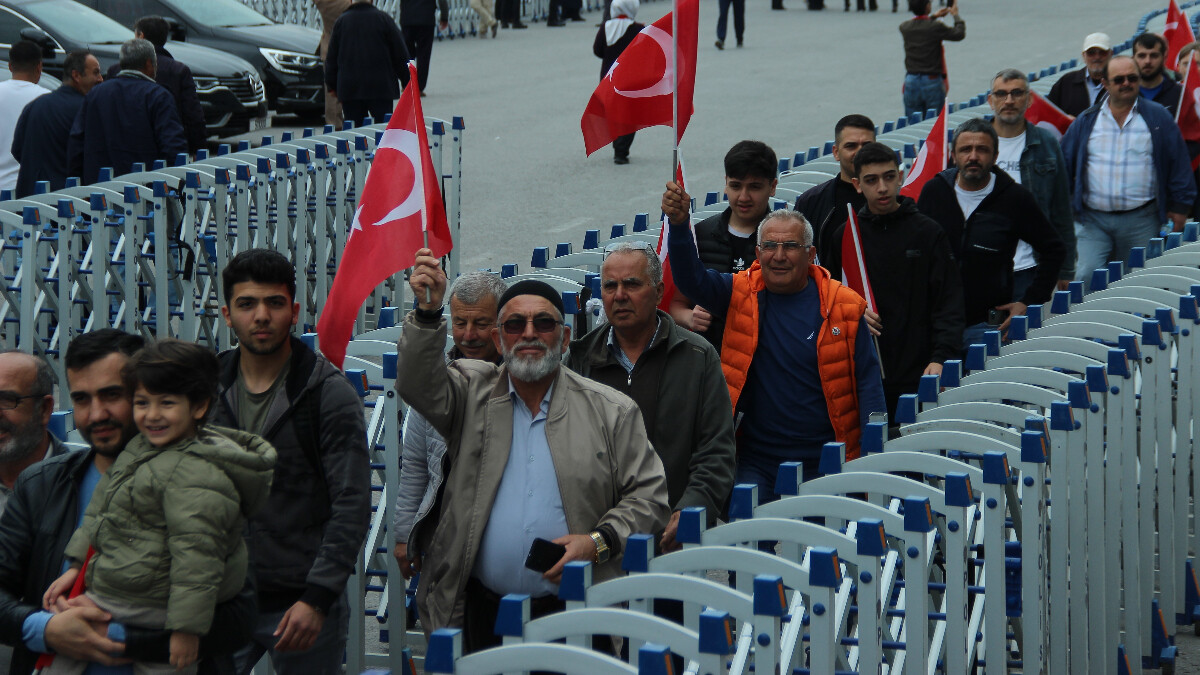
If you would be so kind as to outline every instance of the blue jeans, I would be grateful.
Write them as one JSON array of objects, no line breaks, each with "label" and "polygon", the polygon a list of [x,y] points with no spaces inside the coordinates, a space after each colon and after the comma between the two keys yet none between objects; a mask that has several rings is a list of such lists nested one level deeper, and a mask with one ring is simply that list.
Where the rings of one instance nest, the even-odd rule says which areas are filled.
[{"label": "blue jeans", "polygon": [[719,0],[719,12],[716,33],[719,40],[724,41],[727,33],[727,17],[730,6],[732,3],[734,23],[735,36],[738,41],[742,40],[744,32],[744,20],[745,0]]},{"label": "blue jeans", "polygon": [[341,675],[345,652],[349,621],[347,597],[344,593],[332,604],[314,643],[309,649],[301,652],[278,652],[273,649],[279,638],[272,635],[286,611],[266,612],[260,611],[250,643],[235,655],[238,673],[248,675],[253,667],[266,652],[277,675]]},{"label": "blue jeans", "polygon": [[1152,200],[1141,207],[1131,211],[1120,213],[1103,212],[1084,208],[1076,225],[1078,261],[1076,268],[1076,279],[1089,284],[1094,270],[1106,267],[1109,261],[1117,259],[1127,264],[1132,247],[1146,246],[1150,239],[1158,236],[1163,224],[1159,219],[1156,201]]},{"label": "blue jeans", "polygon": [[908,73],[904,79],[903,98],[906,117],[915,112],[925,113],[929,109],[940,110],[946,98],[946,92],[943,78],[939,75],[923,75]]}]

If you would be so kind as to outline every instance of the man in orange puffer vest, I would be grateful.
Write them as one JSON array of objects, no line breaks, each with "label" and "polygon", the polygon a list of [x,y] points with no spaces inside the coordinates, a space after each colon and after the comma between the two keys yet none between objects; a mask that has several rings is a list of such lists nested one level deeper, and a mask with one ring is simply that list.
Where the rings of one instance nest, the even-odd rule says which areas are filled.
[{"label": "man in orange puffer vest", "polygon": [[815,477],[822,445],[835,440],[846,444],[848,459],[858,455],[861,432],[871,413],[885,410],[878,356],[864,320],[866,303],[856,292],[832,279],[827,270],[814,264],[812,227],[800,213],[781,209],[767,214],[758,229],[757,261],[747,270],[731,276],[703,268],[688,228],[690,197],[673,181],[663,195],[662,209],[672,224],[667,244],[674,280],[681,293],[715,313],[725,311],[726,326],[721,356],[738,430],[738,452],[735,482],[759,484],[759,502],[773,501],[778,464],[787,461],[803,461],[805,478]]}]

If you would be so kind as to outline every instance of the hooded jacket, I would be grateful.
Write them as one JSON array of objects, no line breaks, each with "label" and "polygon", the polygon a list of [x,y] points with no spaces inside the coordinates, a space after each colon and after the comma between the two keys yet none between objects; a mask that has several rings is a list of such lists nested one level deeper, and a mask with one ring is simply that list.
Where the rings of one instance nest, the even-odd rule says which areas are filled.
[{"label": "hooded jacket", "polygon": [[[295,337],[291,338],[292,355],[285,385],[277,391],[265,419],[262,436],[275,447],[278,456],[274,484],[266,506],[250,522],[250,545],[259,587],[260,610],[267,612],[284,610],[300,599],[325,613],[342,593],[359,557],[368,530],[371,511],[370,477],[363,404],[343,373]],[[214,423],[237,429],[239,349],[220,353],[221,372],[219,398],[214,415]],[[317,457],[308,457],[299,436],[304,432],[318,435],[312,441]]]},{"label": "hooded jacket", "polygon": [[1013,261],[1018,241],[1024,240],[1032,246],[1038,261],[1035,277],[1021,302],[1030,305],[1048,301],[1055,287],[1059,271],[1066,256],[1065,246],[1054,228],[1046,218],[1031,193],[1002,170],[992,167],[995,186],[968,219],[964,219],[954,187],[958,172],[956,168],[946,169],[925,184],[917,204],[920,211],[940,224],[944,230],[960,270],[966,326],[986,322],[989,309],[1012,302]]},{"label": "hooded jacket", "polygon": [[248,562],[243,532],[245,521],[265,503],[271,484],[275,450],[259,436],[225,429],[219,432],[203,427],[196,435],[160,448],[153,447],[141,433],[131,440],[99,482],[81,524],[64,549],[66,557],[82,563],[90,546],[97,551],[85,574],[89,590],[134,604],[167,609],[166,629],[201,635],[208,633],[217,603],[234,597],[244,584]]}]

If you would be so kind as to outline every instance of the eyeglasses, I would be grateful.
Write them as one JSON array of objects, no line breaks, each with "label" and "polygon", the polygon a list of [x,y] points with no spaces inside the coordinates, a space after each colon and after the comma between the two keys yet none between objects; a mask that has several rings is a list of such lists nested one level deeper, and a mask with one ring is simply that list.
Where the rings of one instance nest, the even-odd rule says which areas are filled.
[{"label": "eyeglasses", "polygon": [[637,250],[653,252],[657,255],[654,247],[649,242],[643,241],[634,240],[630,241],[621,241],[608,244],[603,250],[603,255],[602,260],[606,260],[612,253],[619,252],[635,251]]},{"label": "eyeglasses", "polygon": [[12,410],[18,407],[23,399],[37,398],[41,398],[44,394],[34,394],[21,396],[9,393],[0,393],[0,410]]},{"label": "eyeglasses", "polygon": [[1129,75],[1120,75],[1109,78],[1109,81],[1114,84],[1119,86],[1124,84],[1127,82],[1131,84],[1136,84],[1140,81],[1140,76],[1136,74],[1131,74]]},{"label": "eyeglasses", "polygon": [[1024,96],[1028,93],[1028,89],[1014,89],[1012,90],[994,90],[990,93],[998,100],[1007,100],[1010,96],[1014,99],[1018,99]]},{"label": "eyeglasses", "polygon": [[759,247],[766,252],[773,252],[781,246],[786,253],[796,252],[801,250],[810,248],[810,246],[797,241],[786,241],[780,242],[768,240],[759,243]]},{"label": "eyeglasses", "polygon": [[527,325],[531,323],[537,333],[547,334],[554,332],[563,322],[552,318],[542,316],[530,318],[518,315],[509,318],[500,324],[502,329],[506,334],[514,336],[523,334]]}]

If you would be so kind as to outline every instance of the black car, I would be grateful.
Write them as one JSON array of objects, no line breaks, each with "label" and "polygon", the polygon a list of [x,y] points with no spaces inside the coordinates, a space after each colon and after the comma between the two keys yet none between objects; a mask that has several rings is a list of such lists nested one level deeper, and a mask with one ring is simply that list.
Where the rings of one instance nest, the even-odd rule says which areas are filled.
[{"label": "black car", "polygon": [[130,26],[139,18],[145,16],[163,16],[172,26],[172,39],[213,48],[245,59],[256,67],[265,85],[268,103],[272,110],[311,116],[324,114],[323,65],[318,55],[320,32],[311,28],[275,22],[237,0],[78,0],[120,23]]},{"label": "black car", "polygon": [[[82,48],[90,49],[99,61],[103,72],[118,61],[120,45],[133,37],[130,29],[72,0],[0,0],[0,47],[5,55],[12,44],[23,38],[42,44],[46,52],[53,51],[53,55],[44,57],[44,71],[60,79],[64,79],[63,64],[67,52]],[[227,136],[264,128],[268,123],[265,89],[254,67],[242,59],[200,46],[169,42],[166,49],[179,61],[192,69],[209,134]]]}]

